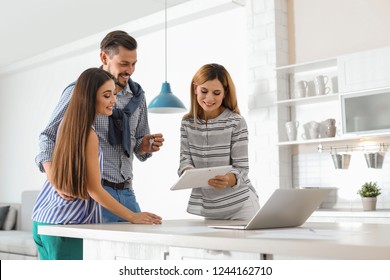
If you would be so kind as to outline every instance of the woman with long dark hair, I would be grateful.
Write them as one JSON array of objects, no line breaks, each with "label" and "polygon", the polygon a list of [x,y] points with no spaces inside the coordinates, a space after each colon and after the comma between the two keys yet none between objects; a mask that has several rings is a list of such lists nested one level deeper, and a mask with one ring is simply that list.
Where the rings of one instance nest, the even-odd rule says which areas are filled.
[{"label": "woman with long dark hair", "polygon": [[[147,212],[135,213],[123,206],[110,195],[101,185],[102,154],[99,145],[97,136],[93,126],[96,116],[100,114],[107,116],[111,115],[116,102],[114,77],[109,73],[99,68],[91,68],[84,71],[77,80],[74,91],[58,131],[58,135],[54,150],[50,176],[41,190],[33,210],[33,236],[39,252],[40,259],[82,259],[82,239],[57,237],[37,234],[38,225],[57,224],[85,224],[102,222],[101,206],[132,223],[155,224],[161,223],[161,217]],[[61,198],[56,190],[57,190],[75,199],[67,200]]]}]

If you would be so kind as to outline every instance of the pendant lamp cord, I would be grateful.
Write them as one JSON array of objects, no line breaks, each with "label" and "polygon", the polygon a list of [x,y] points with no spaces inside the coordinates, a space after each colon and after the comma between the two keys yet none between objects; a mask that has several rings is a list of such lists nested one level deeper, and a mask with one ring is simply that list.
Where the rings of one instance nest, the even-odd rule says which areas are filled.
[{"label": "pendant lamp cord", "polygon": [[165,82],[167,82],[167,0],[165,0]]}]

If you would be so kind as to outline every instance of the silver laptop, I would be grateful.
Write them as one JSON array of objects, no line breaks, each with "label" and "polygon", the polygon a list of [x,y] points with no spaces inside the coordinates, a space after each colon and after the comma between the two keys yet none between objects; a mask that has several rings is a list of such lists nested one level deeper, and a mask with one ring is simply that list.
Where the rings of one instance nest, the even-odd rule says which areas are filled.
[{"label": "silver laptop", "polygon": [[219,228],[252,230],[259,229],[279,228],[286,227],[296,227],[301,225],[304,223],[326,198],[332,189],[330,188],[309,188],[305,189],[277,189],[263,206],[248,223],[243,224],[238,221],[226,221],[226,223],[215,225],[208,225],[211,227]]}]

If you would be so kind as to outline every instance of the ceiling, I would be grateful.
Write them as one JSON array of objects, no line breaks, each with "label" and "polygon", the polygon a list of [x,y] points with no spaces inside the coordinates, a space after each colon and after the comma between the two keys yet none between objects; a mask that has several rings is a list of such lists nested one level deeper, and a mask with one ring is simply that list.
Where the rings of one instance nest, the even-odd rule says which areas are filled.
[{"label": "ceiling", "polygon": [[[54,48],[62,46],[100,32],[107,31],[115,27],[165,9],[165,0],[44,0],[0,0],[0,40],[1,44],[0,59],[0,69],[14,63],[43,53]],[[168,7],[171,7],[192,0],[168,0]]]}]

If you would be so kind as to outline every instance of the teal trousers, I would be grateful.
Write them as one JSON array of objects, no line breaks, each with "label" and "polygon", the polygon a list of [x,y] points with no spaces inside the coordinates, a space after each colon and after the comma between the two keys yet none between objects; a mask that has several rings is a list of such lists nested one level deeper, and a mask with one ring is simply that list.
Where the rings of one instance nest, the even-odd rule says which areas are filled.
[{"label": "teal trousers", "polygon": [[50,225],[51,224],[42,223],[33,221],[33,229],[32,227],[33,234],[33,238],[36,244],[39,254],[39,260],[83,260],[83,240],[76,238],[72,238],[53,236],[38,234],[38,226]]}]

